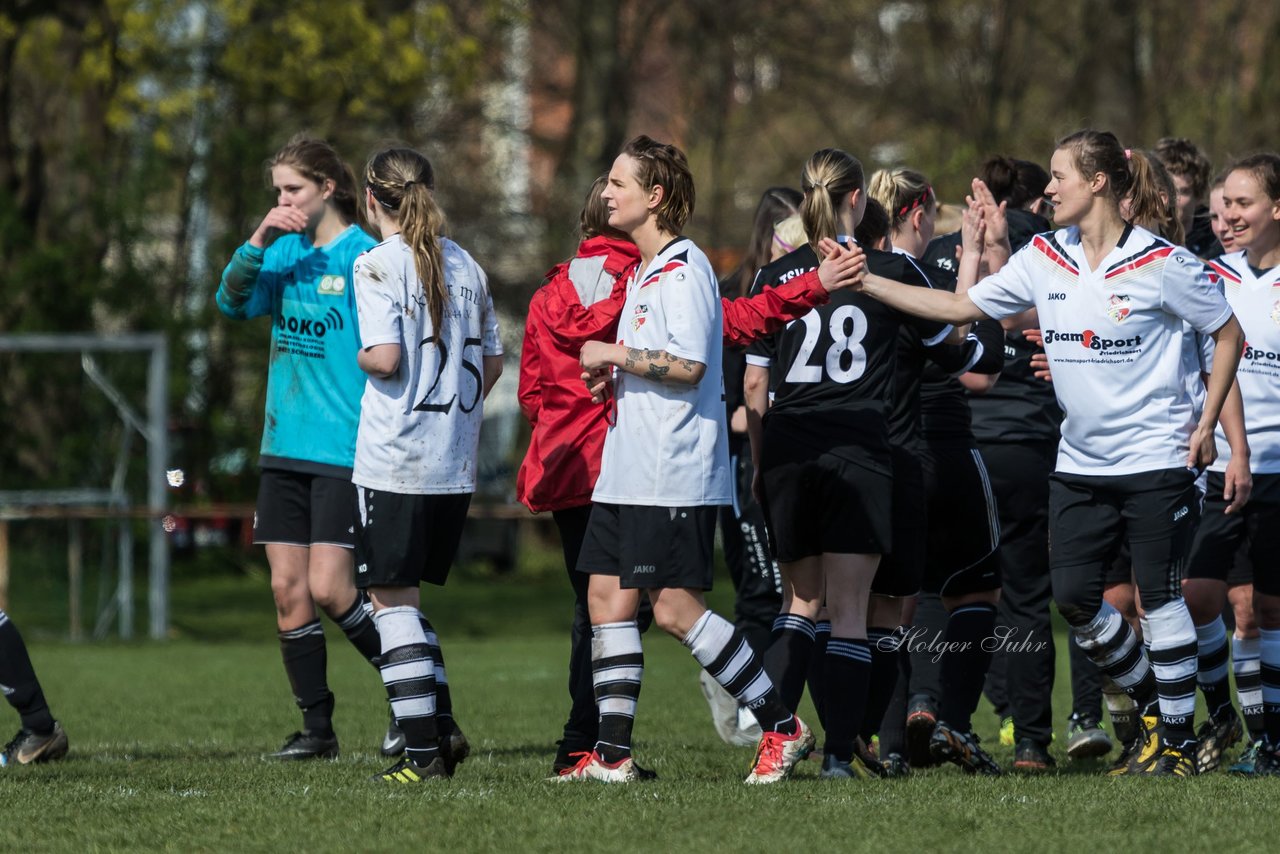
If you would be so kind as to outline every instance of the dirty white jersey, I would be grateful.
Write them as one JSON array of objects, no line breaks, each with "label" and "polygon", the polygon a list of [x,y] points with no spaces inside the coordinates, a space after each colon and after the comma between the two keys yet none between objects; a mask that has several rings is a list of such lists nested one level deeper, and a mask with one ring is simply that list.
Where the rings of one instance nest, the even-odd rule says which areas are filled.
[{"label": "dirty white jersey", "polygon": [[1034,306],[1038,310],[1056,395],[1064,415],[1056,470],[1087,475],[1122,475],[1184,466],[1198,415],[1191,378],[1201,370],[1201,360],[1193,332],[1213,333],[1229,320],[1232,310],[1207,268],[1194,255],[1141,228],[1128,225],[1119,243],[1094,271],[1089,268],[1077,227],[1037,235],[999,271],[968,290],[968,297],[985,314],[998,319]]},{"label": "dirty white jersey", "polygon": [[399,369],[387,379],[369,376],[362,399],[352,482],[370,489],[405,494],[474,493],[476,486],[476,462],[483,411],[483,356],[502,355],[498,323],[485,274],[467,252],[448,239],[441,238],[444,275],[450,297],[444,307],[441,330],[434,330],[410,247],[396,234],[364,253],[355,262],[353,272],[362,345],[397,344],[402,348]]},{"label": "dirty white jersey", "polygon": [[637,269],[627,285],[627,295],[618,326],[617,343],[632,348],[667,351],[670,355],[707,365],[697,385],[655,381],[616,370],[615,375],[616,417],[606,433],[601,469],[592,500],[603,503],[667,507],[721,505],[732,501],[722,367],[723,339],[722,311],[715,274],[705,255],[689,239],[679,237],[661,250],[644,270]]},{"label": "dirty white jersey", "polygon": [[[1244,331],[1245,341],[1237,376],[1244,402],[1246,432],[1251,453],[1250,468],[1253,473],[1280,474],[1280,267],[1271,268],[1259,276],[1250,267],[1245,250],[1226,255],[1207,263],[1212,272],[1220,277],[1226,297]],[[1223,472],[1231,456],[1224,433],[1219,428],[1217,445],[1220,457],[1210,469]]]}]

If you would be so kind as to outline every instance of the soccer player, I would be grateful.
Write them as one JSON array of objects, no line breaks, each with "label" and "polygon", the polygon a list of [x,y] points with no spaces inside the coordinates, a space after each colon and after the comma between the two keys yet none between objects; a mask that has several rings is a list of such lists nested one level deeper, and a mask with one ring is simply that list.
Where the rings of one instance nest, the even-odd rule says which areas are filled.
[{"label": "soccer player", "polygon": [[555,779],[624,782],[636,779],[630,736],[643,672],[640,634],[635,621],[641,589],[648,589],[656,623],[687,646],[702,667],[755,714],[763,733],[747,783],[772,783],[785,778],[814,745],[811,730],[787,709],[740,630],[706,608],[702,593],[711,587],[715,508],[732,500],[721,373],[721,311],[714,274],[703,252],[680,234],[694,207],[694,184],[683,151],[640,135],[629,142],[614,162],[603,197],[609,209],[609,225],[629,235],[641,252],[641,264],[627,285],[627,298],[615,345],[591,340],[582,349],[584,376],[594,389],[603,389],[615,369],[616,420],[607,434],[579,569],[591,573],[589,600],[593,636],[592,663],[600,716],[598,745],[572,769]]},{"label": "soccer player", "polygon": [[[1236,772],[1254,776],[1280,776],[1280,576],[1275,557],[1280,545],[1280,354],[1280,199],[1280,156],[1269,153],[1244,158],[1231,166],[1223,187],[1223,221],[1237,250],[1208,263],[1221,278],[1227,298],[1244,329],[1247,342],[1237,377],[1244,404],[1249,455],[1242,462],[1236,449],[1227,448],[1210,469],[1203,519],[1196,535],[1184,590],[1199,637],[1200,683],[1210,715],[1201,730],[1200,770],[1216,768],[1223,751],[1242,736],[1240,719],[1231,702],[1227,675],[1228,641],[1221,613],[1226,600],[1229,577],[1242,546],[1253,571],[1253,605],[1261,640],[1236,640],[1236,659],[1248,662],[1259,658],[1261,697],[1246,705],[1246,713],[1255,718],[1261,705],[1263,737],[1252,749],[1252,767],[1243,764]],[[1232,465],[1242,463],[1253,473],[1252,494],[1243,508],[1229,498]],[[1219,436],[1219,449],[1224,449],[1227,436]]]},{"label": "soccer player", "polygon": [[[1050,484],[1051,564],[1055,601],[1077,640],[1112,680],[1128,691],[1149,718],[1146,742],[1129,772],[1184,777],[1195,774],[1194,697],[1196,634],[1178,583],[1198,512],[1196,471],[1215,460],[1214,432],[1238,364],[1243,336],[1229,306],[1198,258],[1121,219],[1119,206],[1133,180],[1123,148],[1112,133],[1083,130],[1062,139],[1053,154],[1047,195],[1054,203],[1059,232],[1038,238],[1003,265],[992,256],[994,273],[963,294],[909,288],[869,275],[864,286],[871,294],[911,313],[956,323],[1011,315],[1034,306],[1038,310],[1057,396],[1065,414],[1057,467]],[[1101,598],[1105,563],[1126,534],[1150,629],[1150,662],[1129,625]],[[1198,420],[1187,376],[1200,368],[1189,327],[1214,337],[1214,364]]]},{"label": "soccer player", "polygon": [[[937,659],[937,681],[920,679],[922,688],[941,695],[936,719],[915,704],[907,711],[908,738],[917,733],[928,738],[928,749],[934,761],[950,761],[972,772],[999,774],[998,765],[980,746],[971,724],[991,659],[996,607],[1000,588],[999,517],[988,474],[973,438],[966,388],[979,395],[990,389],[1003,363],[1003,332],[998,324],[985,319],[971,329],[987,359],[960,372],[965,383],[932,361],[924,364],[920,379],[920,447],[927,521],[922,593],[940,599],[946,614],[939,627],[949,652]],[[896,251],[919,259],[933,236],[937,202],[931,186],[923,175],[911,169],[880,170],[872,177],[870,192],[891,215],[891,241]],[[971,245],[967,284],[976,279],[982,249]],[[936,282],[949,290],[957,290],[957,282],[934,268]],[[1004,219],[986,225],[1007,232]],[[928,676],[931,669],[916,668],[917,675]],[[932,659],[929,654],[920,654],[912,662]]]},{"label": "soccer player", "polygon": [[[756,488],[768,519],[773,544],[786,587],[784,611],[779,617],[766,660],[789,708],[798,705],[815,640],[815,623],[824,604],[831,624],[823,655],[822,719],[826,732],[822,777],[867,779],[873,773],[855,746],[866,711],[873,661],[868,635],[868,609],[881,555],[892,546],[893,467],[888,425],[899,326],[905,319],[929,342],[943,341],[952,330],[947,325],[911,320],[862,294],[843,292],[779,334],[749,349],[745,388],[753,464],[758,472]],[[821,242],[848,242],[862,218],[867,199],[862,163],[842,149],[816,151],[803,168],[801,213],[810,242],[760,270],[756,284],[781,282],[816,267]],[[868,270],[928,287],[911,262],[902,256],[867,248]]]},{"label": "soccer player", "polygon": [[1207,206],[1212,168],[1209,158],[1190,139],[1167,137],[1158,140],[1153,153],[1170,173],[1176,189],[1175,207],[1186,240],[1185,246],[1203,259],[1217,257],[1214,235],[1210,220],[1211,211]]},{"label": "soccer player", "polygon": [[[639,262],[639,251],[627,236],[607,225],[609,212],[601,195],[608,181],[602,175],[589,191],[580,216],[581,242],[573,259],[554,267],[530,302],[523,347],[518,398],[533,431],[517,479],[517,498],[534,512],[551,511],[558,529],[575,600],[570,656],[570,693],[572,705],[553,764],[554,774],[573,768],[577,754],[592,752],[597,740],[598,713],[591,677],[590,622],[587,601],[589,575],[575,570],[591,509],[590,497],[598,477],[610,410],[594,401],[581,381],[580,352],[587,340],[615,340],[629,280]],[[819,271],[749,298],[722,299],[724,342],[739,346],[828,300],[828,290],[848,286],[858,269],[856,258],[824,264]],[[725,731],[739,738],[740,706],[713,681]],[[646,628],[652,613],[641,609],[640,621]]]},{"label": "soccer player", "polygon": [[68,738],[60,722],[53,718],[21,634],[5,612],[0,609],[0,692],[20,716],[21,724],[17,733],[0,752],[0,767],[47,762],[63,758],[68,753]]},{"label": "soccer player", "polygon": [[[317,608],[333,619],[364,658],[373,664],[380,648],[377,631],[353,582],[354,492],[350,477],[364,376],[352,356],[360,347],[351,270],[356,257],[374,244],[358,225],[355,178],[334,149],[324,141],[298,136],[278,151],[270,161],[270,175],[277,201],[225,268],[215,301],[225,316],[241,320],[267,315],[273,320],[261,462],[262,471],[254,525],[254,542],[265,545],[284,666],[304,723],[271,758],[283,759],[334,758],[340,749],[332,724],[334,698],[327,685],[327,652]],[[384,742],[384,750],[399,751],[394,730]]]},{"label": "soccer player", "polygon": [[460,758],[446,721],[437,721],[437,678],[432,645],[421,623],[419,583],[444,584],[454,559],[476,481],[476,462],[484,399],[502,371],[502,354],[497,319],[485,274],[466,251],[442,235],[445,218],[433,198],[434,178],[430,162],[416,150],[392,148],[375,153],[365,168],[365,211],[384,240],[355,261],[354,274],[361,343],[356,360],[369,379],[362,399],[353,473],[358,510],[357,585],[369,590],[381,643],[381,674],[396,718],[406,738],[403,759],[372,779],[404,785],[451,776]]}]

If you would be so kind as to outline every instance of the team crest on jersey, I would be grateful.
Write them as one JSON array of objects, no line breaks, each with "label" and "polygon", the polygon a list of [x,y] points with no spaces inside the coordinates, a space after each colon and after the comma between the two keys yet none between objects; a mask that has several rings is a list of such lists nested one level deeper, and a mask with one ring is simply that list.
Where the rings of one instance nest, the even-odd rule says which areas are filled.
[{"label": "team crest on jersey", "polygon": [[316,292],[321,295],[340,296],[344,294],[346,285],[344,276],[339,275],[326,275],[321,278]]},{"label": "team crest on jersey", "polygon": [[1129,296],[1121,294],[1112,294],[1109,298],[1106,312],[1109,318],[1114,322],[1118,324],[1127,319],[1131,312],[1131,301]]},{"label": "team crest on jersey", "polygon": [[1273,305],[1270,317],[1274,323],[1280,326],[1280,300],[1277,300]]},{"label": "team crest on jersey", "polygon": [[638,330],[646,321],[649,310],[647,304],[637,304],[633,311],[633,318],[631,324],[633,330]]}]

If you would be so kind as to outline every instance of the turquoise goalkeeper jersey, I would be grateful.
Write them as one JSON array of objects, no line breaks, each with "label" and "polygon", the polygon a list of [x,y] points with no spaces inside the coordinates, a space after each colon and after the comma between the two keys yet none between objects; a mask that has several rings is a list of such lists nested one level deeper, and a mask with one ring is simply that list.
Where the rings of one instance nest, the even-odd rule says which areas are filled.
[{"label": "turquoise goalkeeper jersey", "polygon": [[238,249],[223,272],[215,300],[221,312],[236,320],[271,315],[272,331],[264,429],[260,465],[349,479],[353,463],[360,404],[367,377],[356,364],[360,341],[352,274],[355,258],[375,244],[375,240],[354,224],[325,246],[314,247],[305,234],[287,234],[277,239],[264,251],[246,243]]}]

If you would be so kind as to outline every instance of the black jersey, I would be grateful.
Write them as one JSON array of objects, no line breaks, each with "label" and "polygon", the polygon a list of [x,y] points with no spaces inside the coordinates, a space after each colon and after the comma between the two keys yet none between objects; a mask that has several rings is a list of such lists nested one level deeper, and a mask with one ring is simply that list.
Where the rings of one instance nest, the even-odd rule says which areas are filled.
[{"label": "black jersey", "polygon": [[973,324],[967,340],[963,345],[942,345],[927,349],[928,362],[924,368],[920,388],[920,419],[921,437],[927,442],[958,441],[972,444],[975,438],[971,426],[970,397],[957,378],[961,373],[998,374],[1004,365],[1003,330],[998,321],[982,320]]},{"label": "black jersey", "polygon": [[[900,327],[910,327],[925,341],[934,342],[944,339],[951,329],[947,324],[910,317],[858,291],[844,290],[832,294],[830,301],[748,348],[748,363],[772,368],[771,385],[774,396],[772,412],[825,412],[834,409],[875,411],[883,419],[891,409],[893,398],[896,342]],[[767,284],[779,284],[817,267],[817,253],[807,244],[760,270],[753,290],[757,291]],[[910,259],[890,252],[866,250],[868,272],[911,285],[929,287],[929,283]]]},{"label": "black jersey", "polygon": [[1051,383],[1034,376],[1030,361],[1032,356],[1042,351],[1019,332],[1005,333],[1003,344],[1005,360],[998,382],[987,394],[970,397],[973,434],[979,443],[1016,442],[1057,443],[1062,416]]},{"label": "black jersey", "polygon": [[[958,265],[955,255],[957,247],[961,245],[961,233],[957,231],[935,237],[930,241],[921,258],[922,264],[928,272],[936,269],[944,271],[954,279],[957,273]],[[1018,209],[1009,209],[1006,213],[1011,250],[1015,252],[1030,241],[1036,234],[1051,231],[1053,227],[1048,220],[1029,211]]]}]

